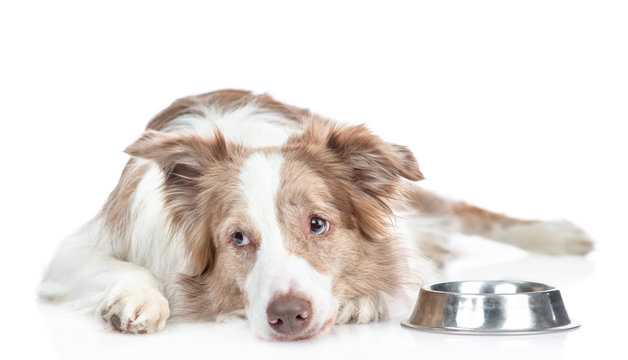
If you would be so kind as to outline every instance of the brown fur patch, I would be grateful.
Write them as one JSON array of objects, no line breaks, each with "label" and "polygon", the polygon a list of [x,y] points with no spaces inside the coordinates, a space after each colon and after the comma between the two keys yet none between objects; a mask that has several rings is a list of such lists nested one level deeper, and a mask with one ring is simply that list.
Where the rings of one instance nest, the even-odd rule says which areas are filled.
[{"label": "brown fur patch", "polygon": [[478,235],[490,237],[490,232],[497,226],[505,228],[515,225],[524,224],[531,224],[535,222],[534,220],[523,220],[509,217],[503,214],[496,213],[462,202],[454,204],[453,210],[453,214],[460,219],[463,226],[462,231],[464,234]]}]

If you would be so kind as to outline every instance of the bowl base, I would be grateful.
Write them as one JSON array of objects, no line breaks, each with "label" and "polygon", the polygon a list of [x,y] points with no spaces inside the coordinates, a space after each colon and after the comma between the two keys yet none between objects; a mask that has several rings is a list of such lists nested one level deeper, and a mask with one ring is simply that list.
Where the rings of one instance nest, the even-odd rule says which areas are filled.
[{"label": "bowl base", "polygon": [[570,330],[574,330],[580,327],[580,324],[575,322],[562,326],[536,330],[478,330],[468,329],[446,328],[434,328],[421,326],[412,324],[406,321],[404,321],[400,324],[405,327],[423,331],[447,334],[470,335],[500,336],[507,335],[526,335],[545,334]]}]

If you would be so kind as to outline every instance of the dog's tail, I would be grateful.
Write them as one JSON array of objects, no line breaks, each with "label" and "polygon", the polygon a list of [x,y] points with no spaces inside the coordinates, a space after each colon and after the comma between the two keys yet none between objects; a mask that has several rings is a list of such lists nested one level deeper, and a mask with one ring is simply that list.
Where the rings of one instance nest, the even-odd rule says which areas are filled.
[{"label": "dog's tail", "polygon": [[457,232],[469,235],[477,235],[500,242],[510,244],[532,252],[556,255],[566,254],[579,255],[585,255],[593,249],[593,241],[585,232],[567,220],[551,221],[527,220],[509,217],[503,214],[492,212],[463,202],[450,200],[434,193],[418,187],[414,184],[405,184],[402,194],[407,206],[419,212],[419,216],[440,219],[435,222],[445,230]]}]

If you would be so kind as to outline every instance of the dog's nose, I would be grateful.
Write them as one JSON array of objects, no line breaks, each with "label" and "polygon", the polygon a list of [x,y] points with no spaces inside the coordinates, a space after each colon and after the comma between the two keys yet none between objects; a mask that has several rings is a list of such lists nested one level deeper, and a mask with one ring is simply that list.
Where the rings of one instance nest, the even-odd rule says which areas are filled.
[{"label": "dog's nose", "polygon": [[303,331],[307,326],[312,315],[311,304],[308,300],[294,295],[284,295],[273,300],[267,308],[267,313],[269,325],[276,331],[284,335],[296,335]]}]

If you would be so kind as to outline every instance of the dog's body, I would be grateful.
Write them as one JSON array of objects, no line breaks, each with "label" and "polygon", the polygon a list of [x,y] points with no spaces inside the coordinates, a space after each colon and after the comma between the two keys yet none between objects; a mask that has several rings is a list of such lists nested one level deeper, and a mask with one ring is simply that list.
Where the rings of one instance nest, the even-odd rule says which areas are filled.
[{"label": "dog's body", "polygon": [[406,147],[386,143],[361,126],[341,126],[300,109],[242,91],[226,90],[178,100],[148,123],[147,132],[126,150],[132,157],[101,213],[62,245],[46,273],[40,291],[42,298],[58,301],[71,301],[96,311],[110,328],[134,334],[161,330],[169,315],[214,320],[234,315],[247,316],[255,332],[264,339],[292,340],[311,337],[328,329],[334,323],[369,322],[386,315],[390,302],[409,289],[416,292],[429,268],[427,258],[439,264],[447,254],[446,233],[452,231],[479,235],[537,252],[585,254],[592,248],[589,237],[570,223],[519,220],[446,199],[419,188],[413,183],[423,178],[414,157]]}]

